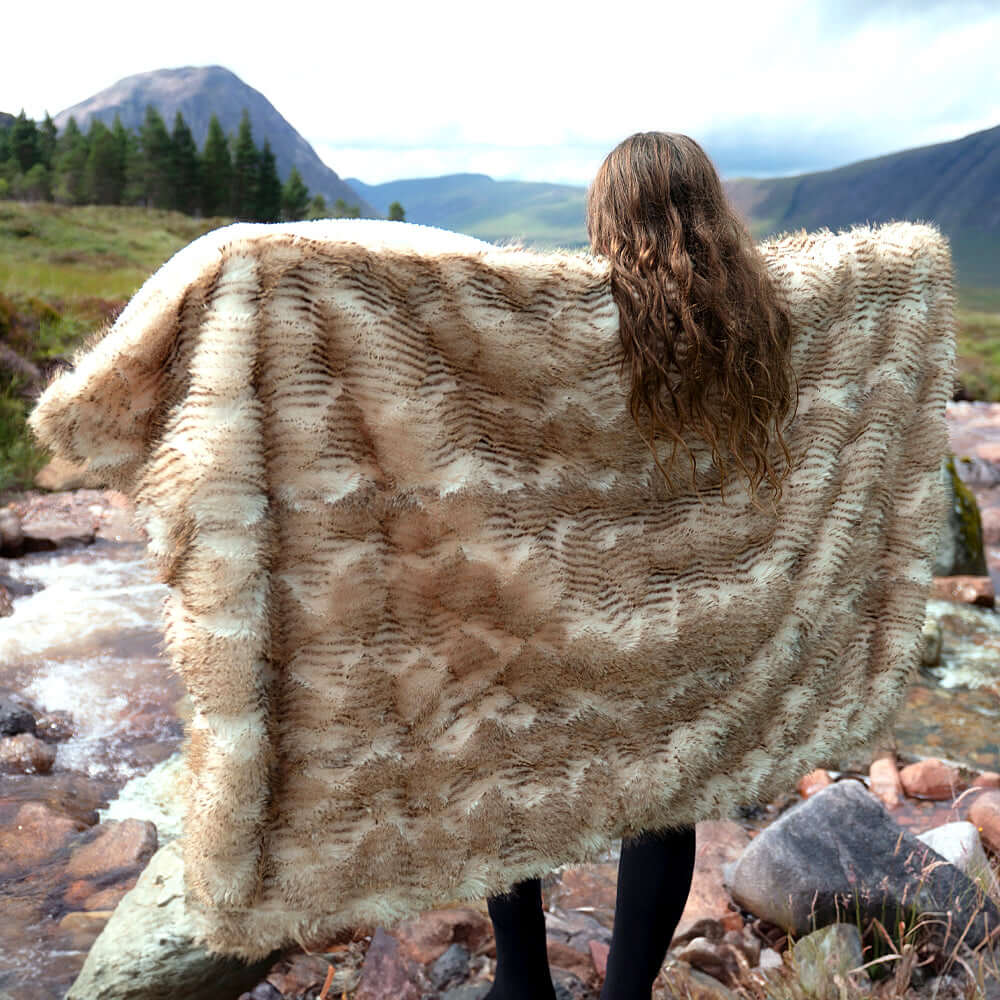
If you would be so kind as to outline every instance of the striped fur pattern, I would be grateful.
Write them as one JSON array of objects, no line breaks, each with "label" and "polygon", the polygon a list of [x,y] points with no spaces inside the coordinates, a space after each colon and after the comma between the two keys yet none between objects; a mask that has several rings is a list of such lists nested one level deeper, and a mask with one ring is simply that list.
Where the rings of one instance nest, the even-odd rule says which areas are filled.
[{"label": "striped fur pattern", "polygon": [[883,735],[916,667],[924,604],[946,501],[939,470],[955,359],[948,245],[933,227],[906,224],[786,237],[762,245],[772,273],[792,302],[800,406],[785,432],[794,462],[777,513],[755,508],[736,478],[720,500],[717,471],[695,437],[696,481],[666,487],[627,413],[616,315],[604,259],[497,247],[427,228],[387,222],[326,222],[219,229],[187,247],[147,282],[108,333],[49,385],[30,418],[38,439],[134,497],[160,577],[170,588],[164,611],[165,643],[196,708],[186,736],[185,865],[189,899],[210,949],[255,960],[285,942],[312,943],[353,924],[388,924],[436,904],[481,898],[564,863],[589,860],[628,832],[695,822],[780,793],[808,770]]}]

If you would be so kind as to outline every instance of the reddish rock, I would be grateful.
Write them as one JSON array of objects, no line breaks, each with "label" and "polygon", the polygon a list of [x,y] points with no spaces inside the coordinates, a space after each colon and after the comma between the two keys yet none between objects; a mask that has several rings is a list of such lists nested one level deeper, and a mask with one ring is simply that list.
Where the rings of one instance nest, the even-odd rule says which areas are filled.
[{"label": "reddish rock", "polygon": [[[281,962],[279,968],[270,972],[266,981],[276,988],[282,996],[293,997],[305,996],[313,987],[322,987],[331,964],[319,955],[303,954],[296,954]],[[339,1000],[339,998],[331,998],[328,993],[328,1000]]]},{"label": "reddish rock", "polygon": [[87,911],[100,911],[113,910],[121,900],[135,885],[138,880],[139,874],[137,873],[124,881],[95,893],[87,899],[83,905],[83,909]]},{"label": "reddish rock", "polygon": [[583,982],[589,986],[596,986],[597,978],[593,962],[590,957],[585,955],[563,942],[549,938],[547,942],[547,952],[550,968],[560,968],[573,973]]},{"label": "reddish rock", "polygon": [[47,774],[51,769],[56,759],[56,749],[30,733],[20,733],[14,736],[0,738],[0,771],[27,774]]},{"label": "reddish rock", "polygon": [[594,968],[598,978],[601,982],[606,978],[608,957],[610,949],[608,945],[603,942],[596,940],[589,941],[589,948]]},{"label": "reddish rock", "polygon": [[565,911],[582,909],[608,929],[612,929],[613,925],[617,888],[617,864],[612,862],[585,864],[568,868],[562,872],[558,884],[552,888],[550,905]]},{"label": "reddish rock", "polygon": [[15,554],[20,553],[23,545],[23,536],[20,518],[17,512],[10,507],[0,508],[0,552]]},{"label": "reddish rock", "polygon": [[740,975],[740,964],[731,947],[721,942],[713,942],[706,938],[699,937],[691,940],[676,954],[677,960],[686,962],[693,967],[702,971],[727,985],[733,984]]},{"label": "reddish rock", "polygon": [[930,596],[939,599],[994,608],[995,604],[995,595],[990,576],[952,576],[948,577],[934,577]]},{"label": "reddish rock", "polygon": [[128,819],[123,821],[111,821],[101,824],[94,839],[76,849],[71,856],[67,869],[69,875],[84,878],[121,869],[141,869],[157,849],[156,827],[152,822]]},{"label": "reddish rock", "polygon": [[981,508],[980,512],[983,532],[983,540],[985,545],[995,546],[1000,544],[1000,508],[991,507],[989,508]]},{"label": "reddish rock", "polygon": [[817,769],[802,777],[797,784],[797,789],[803,798],[808,798],[817,792],[833,783],[833,780],[825,769]]},{"label": "reddish rock", "polygon": [[750,842],[750,835],[738,824],[728,821],[705,821],[696,825],[696,857],[691,889],[674,937],[685,937],[697,921],[708,919],[719,922],[725,929],[742,930],[743,920],[723,885],[722,866],[736,860]]},{"label": "reddish rock", "polygon": [[894,754],[884,754],[873,760],[870,769],[870,790],[882,803],[887,809],[892,810],[896,809],[900,806],[904,792],[902,783]]},{"label": "reddish rock", "polygon": [[41,509],[30,513],[21,520],[25,551],[50,550],[66,546],[93,543],[95,535],[94,517],[88,512],[61,512],[54,510]]},{"label": "reddish rock", "polygon": [[30,867],[67,845],[85,825],[57,812],[38,802],[25,802],[18,810],[12,822],[0,829],[0,875],[5,875],[17,870]]},{"label": "reddish rock", "polygon": [[979,773],[972,782],[972,787],[991,789],[1000,789],[1000,773],[996,772],[986,771]]},{"label": "reddish rock", "polygon": [[0,617],[8,617],[13,614],[14,609],[12,602],[12,598],[6,587],[0,584]]},{"label": "reddish rock", "polygon": [[416,985],[414,964],[408,959],[395,938],[379,925],[373,936],[363,963],[358,987],[353,1000],[420,1000],[421,992]]},{"label": "reddish rock", "polygon": [[79,879],[72,882],[64,892],[63,899],[67,906],[74,907],[81,907],[84,902],[96,892],[96,886],[92,881],[84,879]]},{"label": "reddish rock", "polygon": [[429,911],[417,917],[402,922],[391,928],[392,934],[408,957],[423,965],[432,963],[454,942],[462,943],[474,954],[492,935],[492,926],[488,916],[470,907],[453,908]]},{"label": "reddish rock", "polygon": [[904,767],[900,772],[900,779],[906,795],[915,798],[943,801],[954,799],[961,790],[961,780],[957,769],[935,758],[929,758]]},{"label": "reddish rock", "polygon": [[993,852],[1000,853],[1000,791],[994,790],[988,790],[976,796],[969,810],[968,818],[978,829],[984,845]]}]

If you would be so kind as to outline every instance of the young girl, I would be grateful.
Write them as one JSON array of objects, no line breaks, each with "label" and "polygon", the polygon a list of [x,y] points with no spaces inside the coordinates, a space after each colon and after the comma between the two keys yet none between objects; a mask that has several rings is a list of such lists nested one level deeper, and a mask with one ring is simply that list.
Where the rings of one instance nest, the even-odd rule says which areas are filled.
[{"label": "young girl", "polygon": [[[610,259],[612,292],[619,310],[624,368],[632,375],[628,404],[638,431],[652,448],[657,437],[667,434],[673,443],[665,475],[668,479],[683,428],[692,428],[704,438],[724,480],[728,453],[749,481],[752,496],[765,477],[780,497],[782,479],[768,459],[769,444],[775,440],[789,458],[780,428],[797,395],[788,354],[790,319],[747,230],[727,203],[718,175],[701,146],[685,135],[651,132],[632,135],[607,155],[588,195],[587,225],[593,251]],[[614,928],[601,1000],[648,1000],[690,890],[695,854],[695,829],[686,827],[623,838],[619,866]],[[510,893],[487,899],[498,947],[496,976],[486,1000],[555,1000],[548,966],[540,878],[515,883]]]}]

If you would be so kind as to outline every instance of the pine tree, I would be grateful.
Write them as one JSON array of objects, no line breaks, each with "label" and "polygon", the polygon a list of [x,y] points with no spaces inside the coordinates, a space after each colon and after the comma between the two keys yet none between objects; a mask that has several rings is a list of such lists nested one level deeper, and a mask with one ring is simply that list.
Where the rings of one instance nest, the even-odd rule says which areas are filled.
[{"label": "pine tree", "polygon": [[142,158],[138,138],[132,130],[126,130],[117,113],[112,128],[112,135],[115,141],[116,154],[124,182],[121,203],[127,205],[136,205],[145,202],[145,193],[144,164]]},{"label": "pine tree", "polygon": [[173,186],[171,174],[173,154],[171,141],[162,117],[152,104],[147,106],[139,138],[143,165],[145,201],[147,205],[158,208],[169,208]]},{"label": "pine tree", "polygon": [[284,220],[291,221],[303,219],[307,212],[309,200],[309,192],[296,167],[293,166],[282,190],[282,215]]},{"label": "pine tree", "polygon": [[27,118],[23,109],[12,124],[8,141],[19,170],[23,173],[27,173],[39,161],[38,134],[36,125],[33,119]]},{"label": "pine tree", "polygon": [[45,166],[51,170],[53,163],[58,136],[58,131],[50,115],[47,111],[42,124],[38,129],[38,147],[39,159]]},{"label": "pine tree", "polygon": [[254,211],[254,217],[257,221],[269,223],[277,222],[281,219],[282,203],[282,185],[277,172],[276,163],[269,141],[265,139],[260,154],[258,169],[258,180]]},{"label": "pine tree", "polygon": [[327,205],[325,197],[322,194],[318,193],[311,198],[308,207],[307,218],[312,219],[321,219],[327,217]]},{"label": "pine tree", "polygon": [[388,208],[388,219],[392,221],[405,221],[405,210],[399,201],[393,201]]},{"label": "pine tree", "polygon": [[89,154],[88,142],[77,125],[75,118],[71,115],[62,134],[57,141],[54,156],[54,174],[52,180],[53,194],[56,200],[68,204],[82,204],[86,199],[85,176]]},{"label": "pine tree", "polygon": [[201,158],[202,196],[202,211],[205,216],[221,215],[228,211],[231,201],[232,166],[227,141],[217,117],[214,113],[210,120],[208,131]]},{"label": "pine tree", "polygon": [[244,108],[234,148],[232,191],[232,213],[236,218],[251,219],[255,214],[259,176],[260,155],[253,141],[252,132],[248,111]]},{"label": "pine tree", "polygon": [[199,158],[197,148],[190,130],[180,111],[177,111],[171,137],[172,141],[173,165],[172,174],[173,188],[171,200],[171,207],[190,215],[194,214],[200,207],[201,200]]},{"label": "pine tree", "polygon": [[124,164],[120,155],[118,143],[113,133],[99,119],[93,117],[88,136],[89,152],[85,172],[84,188],[88,202],[99,204],[121,204],[125,186]]}]

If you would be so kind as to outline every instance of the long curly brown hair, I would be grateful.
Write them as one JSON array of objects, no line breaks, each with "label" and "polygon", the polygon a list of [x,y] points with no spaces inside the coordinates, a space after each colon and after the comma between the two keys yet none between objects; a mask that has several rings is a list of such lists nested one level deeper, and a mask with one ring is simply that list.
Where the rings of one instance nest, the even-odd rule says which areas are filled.
[{"label": "long curly brown hair", "polygon": [[[726,466],[722,451],[727,449],[748,479],[753,501],[765,477],[778,497],[792,461],[780,425],[798,405],[798,389],[788,355],[791,327],[789,314],[747,229],[729,206],[716,170],[698,142],[682,134],[647,132],[632,135],[617,146],[604,160],[588,193],[587,226],[593,252],[611,259],[611,290],[620,313],[620,331],[624,349],[623,370],[631,370],[630,412],[668,484],[671,479],[658,460],[654,443],[658,431],[674,438],[668,468],[672,468],[679,443],[690,455],[694,482],[695,460],[681,433],[690,426],[710,445],[723,497]],[[780,475],[768,453],[771,441],[776,439],[786,459]]]}]

